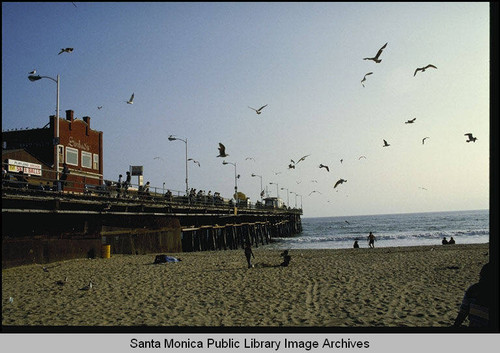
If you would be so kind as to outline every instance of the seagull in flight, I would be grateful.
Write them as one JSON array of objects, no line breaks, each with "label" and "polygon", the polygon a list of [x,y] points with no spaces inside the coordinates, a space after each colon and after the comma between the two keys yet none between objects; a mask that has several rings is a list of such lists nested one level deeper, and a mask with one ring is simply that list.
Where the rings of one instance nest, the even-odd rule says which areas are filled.
[{"label": "seagull in flight", "polygon": [[380,63],[381,62],[381,58],[380,60],[379,57],[384,49],[385,49],[388,43],[385,43],[379,50],[376,55],[375,57],[371,58],[365,58],[362,60],[372,60],[376,63]]},{"label": "seagull in flight", "polygon": [[128,101],[125,102],[128,104],[133,104],[133,100],[134,100],[135,93],[133,93]]},{"label": "seagull in flight", "polygon": [[304,161],[306,157],[310,156],[310,154],[308,155],[306,155],[300,158],[295,164],[297,164],[302,161]]},{"label": "seagull in flight", "polygon": [[35,68],[33,71],[32,71],[28,73],[32,75],[37,74],[35,73],[37,72]]},{"label": "seagull in flight", "polygon": [[340,178],[342,179],[340,179],[335,183],[334,188],[335,188],[339,185],[345,182],[347,182],[347,180]]},{"label": "seagull in flight", "polygon": [[366,160],[366,156],[363,155],[359,157],[358,160],[362,159],[360,158],[365,158]]},{"label": "seagull in flight", "polygon": [[252,157],[246,157],[245,160],[253,160],[255,163],[255,159]]},{"label": "seagull in flight", "polygon": [[427,189],[423,187],[419,187],[419,189],[426,190],[427,192]]},{"label": "seagull in flight", "polygon": [[267,104],[263,106],[258,109],[253,108],[249,106],[248,107],[253,110],[258,114],[261,114],[261,110],[267,106]]},{"label": "seagull in flight", "polygon": [[384,144],[383,147],[387,147],[391,145],[384,139],[383,140]]},{"label": "seagull in flight", "polygon": [[431,137],[424,137],[422,140],[422,144],[424,144],[425,140]]},{"label": "seagull in flight", "polygon": [[431,64],[430,64],[426,66],[421,68],[417,68],[414,73],[414,77],[418,71],[422,71],[423,73],[426,69],[430,68],[434,68],[437,69],[437,67]]},{"label": "seagull in flight", "polygon": [[64,52],[70,53],[75,49],[71,48],[62,48],[60,52],[57,54],[59,55],[63,53]]},{"label": "seagull in flight", "polygon": [[159,160],[163,160],[161,157],[157,156],[152,159]]},{"label": "seagull in flight", "polygon": [[404,123],[406,124],[411,124],[415,122],[416,118],[412,118],[414,119],[409,119],[409,120]]},{"label": "seagull in flight", "polygon": [[219,141],[219,148],[218,146],[219,154],[217,157],[226,157],[230,155],[226,154],[225,150],[225,146],[221,143]]},{"label": "seagull in flight", "polygon": [[191,158],[189,158],[188,161],[192,161],[200,167],[201,166],[199,161],[197,161]]},{"label": "seagull in flight", "polygon": [[101,109],[104,107],[102,106],[99,106],[97,107],[99,111]]},{"label": "seagull in flight", "polygon": [[329,167],[325,165],[321,164],[320,163],[319,168],[325,168],[329,173]]},{"label": "seagull in flight", "polygon": [[288,166],[288,169],[295,169],[295,165],[290,163]]},{"label": "seagull in flight", "polygon": [[316,193],[323,194],[320,192],[315,190],[311,192],[310,191],[309,196],[314,193]]},{"label": "seagull in flight", "polygon": [[468,136],[468,140],[465,141],[468,142],[473,142],[474,142],[474,144],[477,139],[475,136],[474,138],[472,133],[467,133],[465,134],[464,135],[464,136]]},{"label": "seagull in flight", "polygon": [[366,76],[373,74],[373,72],[370,72],[365,74],[363,80],[362,78],[361,82],[363,86],[364,87],[365,87],[363,82],[366,81]]}]

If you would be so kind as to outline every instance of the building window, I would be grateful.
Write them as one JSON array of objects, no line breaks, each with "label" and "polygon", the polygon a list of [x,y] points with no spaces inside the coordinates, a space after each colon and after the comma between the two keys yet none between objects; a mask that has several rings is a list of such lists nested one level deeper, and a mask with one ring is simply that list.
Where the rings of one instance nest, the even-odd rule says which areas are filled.
[{"label": "building window", "polygon": [[71,165],[78,166],[78,150],[73,148],[67,147],[66,148],[66,163]]},{"label": "building window", "polygon": [[64,163],[64,147],[59,145],[58,148],[59,157],[59,161],[60,163]]},{"label": "building window", "polygon": [[89,169],[92,168],[92,155],[91,153],[82,151],[81,154],[81,163],[82,167],[89,168]]},{"label": "building window", "polygon": [[98,170],[99,168],[99,155],[97,154],[93,154],[93,169]]}]

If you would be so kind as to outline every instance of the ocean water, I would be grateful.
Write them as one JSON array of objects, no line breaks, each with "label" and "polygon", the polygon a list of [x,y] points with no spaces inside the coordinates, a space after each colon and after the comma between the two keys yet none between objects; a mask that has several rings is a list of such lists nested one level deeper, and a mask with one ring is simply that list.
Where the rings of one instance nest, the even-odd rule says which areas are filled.
[{"label": "ocean water", "polygon": [[354,241],[358,240],[360,248],[368,248],[367,237],[370,231],[376,236],[375,247],[419,246],[424,245],[440,245],[444,236],[449,240],[452,236],[458,244],[488,243],[490,234],[489,223],[490,219],[489,210],[475,210],[470,211],[433,212],[425,213],[396,214],[361,216],[307,218],[302,219],[302,232],[294,237],[286,238],[273,238],[275,242],[266,246],[279,249],[325,249],[352,248]]}]

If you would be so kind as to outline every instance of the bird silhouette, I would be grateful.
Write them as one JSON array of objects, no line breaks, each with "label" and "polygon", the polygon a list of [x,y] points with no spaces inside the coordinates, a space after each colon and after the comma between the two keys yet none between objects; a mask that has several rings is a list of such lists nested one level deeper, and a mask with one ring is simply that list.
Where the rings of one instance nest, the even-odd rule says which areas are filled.
[{"label": "bird silhouette", "polygon": [[319,168],[325,168],[329,173],[329,167],[325,165],[321,164],[320,163]]},{"label": "bird silhouette", "polygon": [[414,73],[414,77],[418,71],[426,72],[424,71],[429,68],[433,68],[437,69],[437,67],[431,64],[430,64],[426,66],[421,68],[417,68]]},{"label": "bird silhouette", "polygon": [[199,161],[197,161],[191,158],[189,158],[188,161],[192,161],[200,167],[201,166]]},{"label": "bird silhouette", "polygon": [[304,161],[306,157],[310,156],[310,154],[308,155],[306,155],[300,158],[295,164],[297,164],[302,161]]},{"label": "bird silhouette", "polygon": [[363,80],[362,78],[361,82],[363,86],[364,87],[365,87],[363,82],[367,81],[366,80],[366,76],[373,74],[373,72],[369,72],[365,74]]},{"label": "bird silhouette", "polygon": [[406,124],[411,124],[415,122],[416,118],[412,118],[414,119],[409,119],[409,120],[404,123]]},{"label": "bird silhouette", "polygon": [[133,104],[133,100],[134,100],[135,93],[133,93],[128,101],[125,102],[128,104]]},{"label": "bird silhouette", "polygon": [[422,144],[424,144],[425,140],[431,137],[424,137],[422,140]]},{"label": "bird silhouette", "polygon": [[365,158],[366,160],[366,156],[363,155],[359,157],[358,160],[362,159],[360,158]]},{"label": "bird silhouette", "polygon": [[384,49],[385,49],[388,43],[385,43],[384,46],[381,47],[377,53],[375,57],[371,58],[365,58],[362,60],[372,60],[376,63],[380,63],[382,61],[379,58],[383,50]]},{"label": "bird silhouette", "polygon": [[99,106],[97,107],[99,111],[101,109],[104,107],[102,106]]},{"label": "bird silhouette", "polygon": [[255,159],[252,157],[246,157],[245,160],[253,160],[255,163]]},{"label": "bird silhouette", "polygon": [[261,114],[261,110],[267,106],[267,104],[257,109],[253,108],[249,106],[248,107],[253,110],[258,114]]},{"label": "bird silhouette", "polygon": [[60,52],[57,54],[59,55],[63,53],[63,52],[70,53],[75,49],[72,48],[62,48]]},{"label": "bird silhouette", "polygon": [[32,75],[37,74],[35,73],[37,72],[35,68],[33,71],[32,71],[28,73]]},{"label": "bird silhouette", "polygon": [[464,135],[464,136],[468,136],[468,140],[465,141],[467,142],[474,142],[478,139],[475,137],[474,138],[472,133],[467,133],[465,134]]},{"label": "bird silhouette", "polygon": [[347,182],[347,180],[340,178],[342,179],[340,179],[335,183],[334,188],[335,188],[339,185],[345,182]]},{"label": "bird silhouette", "polygon": [[225,150],[225,146],[221,143],[219,143],[219,148],[218,146],[219,154],[217,157],[226,157],[230,155],[226,154]]},{"label": "bird silhouette", "polygon": [[318,183],[318,181],[316,180],[311,180],[311,182]]},{"label": "bird silhouette", "polygon": [[310,191],[309,196],[314,193],[316,193],[323,194],[320,192],[315,190],[311,192]]},{"label": "bird silhouette", "polygon": [[290,163],[288,166],[288,169],[295,169],[295,165]]},{"label": "bird silhouette", "polygon": [[383,147],[387,147],[391,145],[384,139],[383,140],[384,144]]}]

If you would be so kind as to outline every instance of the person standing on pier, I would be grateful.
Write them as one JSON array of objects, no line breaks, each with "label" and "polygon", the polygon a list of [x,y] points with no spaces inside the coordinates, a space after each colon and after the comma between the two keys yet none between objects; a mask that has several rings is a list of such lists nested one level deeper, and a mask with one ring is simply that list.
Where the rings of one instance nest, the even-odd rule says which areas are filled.
[{"label": "person standing on pier", "polygon": [[250,242],[247,242],[244,250],[245,252],[246,259],[248,264],[248,268],[252,268],[253,266],[251,263],[251,257],[255,258],[255,257],[251,248],[251,246]]}]

